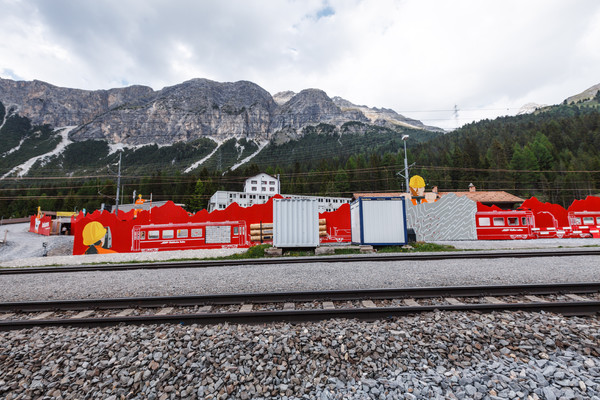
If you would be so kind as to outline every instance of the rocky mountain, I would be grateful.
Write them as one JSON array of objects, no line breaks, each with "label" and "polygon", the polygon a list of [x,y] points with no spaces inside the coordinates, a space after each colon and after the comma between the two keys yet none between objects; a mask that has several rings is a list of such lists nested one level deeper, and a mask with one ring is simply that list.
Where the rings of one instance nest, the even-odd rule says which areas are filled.
[{"label": "rocky mountain", "polygon": [[573,96],[568,97],[565,101],[566,104],[575,103],[580,101],[584,101],[592,99],[596,96],[597,96],[600,91],[600,84],[597,84],[593,86],[580,93]]},{"label": "rocky mountain", "polygon": [[163,144],[170,144],[174,142],[187,142],[201,138],[212,138],[219,142],[231,137],[263,140],[267,138],[272,115],[277,107],[269,92],[250,82],[220,83],[202,79],[195,79],[181,84],[165,88],[146,98],[142,98],[137,101],[123,104],[97,116],[73,132],[71,138],[76,141],[92,139],[105,139],[110,142],[136,145],[152,143]]},{"label": "rocky mountain", "polygon": [[536,103],[528,103],[526,104],[525,104],[518,110],[517,115],[529,114],[533,113],[538,110],[542,109],[548,105],[543,105]]},{"label": "rocky mountain", "polygon": [[134,86],[117,89],[90,91],[57,87],[41,81],[24,82],[0,79],[0,100],[9,111],[27,117],[35,124],[48,124],[53,127],[75,126],[68,137],[74,141],[99,140],[130,145],[158,144],[163,145],[179,142],[188,142],[202,138],[209,138],[219,142],[232,138],[242,138],[263,142],[282,135],[288,138],[302,137],[306,127],[323,123],[340,127],[347,122],[357,122],[394,128],[409,128],[433,131],[442,130],[424,126],[421,122],[403,117],[391,110],[375,109],[355,105],[338,97],[332,99],[322,90],[308,89],[296,94],[292,92],[282,92],[273,96],[256,84],[246,81],[227,83],[216,82],[205,79],[195,79],[157,91],[145,86]]},{"label": "rocky mountain", "polygon": [[402,116],[393,110],[384,108],[372,108],[362,105],[356,105],[340,97],[335,96],[332,100],[341,110],[358,112],[364,115],[370,124],[392,128],[405,127],[415,129],[414,128],[437,132],[443,132],[443,130],[439,128],[430,126],[426,126],[420,121]]},{"label": "rocky mountain", "polygon": [[5,79],[0,78],[0,100],[8,110],[28,118],[36,125],[48,124],[54,127],[81,125],[89,122],[97,116],[122,105],[138,103],[152,96],[154,92],[151,87],[139,86],[133,86],[116,89],[91,91],[58,87],[44,82],[35,80],[30,82]]}]

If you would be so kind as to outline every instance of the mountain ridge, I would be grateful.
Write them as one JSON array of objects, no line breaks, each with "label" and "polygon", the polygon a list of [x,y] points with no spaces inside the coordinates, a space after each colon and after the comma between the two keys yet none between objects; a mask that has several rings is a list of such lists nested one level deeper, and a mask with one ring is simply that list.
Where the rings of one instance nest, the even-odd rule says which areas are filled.
[{"label": "mountain ridge", "polygon": [[[258,85],[249,81],[218,82],[202,78],[196,78],[155,91],[150,87],[138,85],[104,90],[88,90],[64,88],[40,81],[15,81],[0,78],[0,99],[8,110],[27,117],[36,125],[48,124],[54,127],[77,126],[69,136],[73,141],[92,140],[106,140],[110,143],[121,143],[129,145],[156,144],[162,145],[180,141],[187,142],[202,138],[211,138],[218,142],[232,138],[244,138],[260,141],[269,140],[282,131],[291,133],[291,137],[301,137],[306,127],[325,123],[340,126],[347,122],[358,122],[399,129],[411,129],[444,132],[438,128],[425,126],[419,121],[406,118],[390,110],[357,106],[339,97],[331,98],[321,89],[306,89],[298,93],[290,92],[273,96]],[[379,113],[381,118],[373,118]]]}]

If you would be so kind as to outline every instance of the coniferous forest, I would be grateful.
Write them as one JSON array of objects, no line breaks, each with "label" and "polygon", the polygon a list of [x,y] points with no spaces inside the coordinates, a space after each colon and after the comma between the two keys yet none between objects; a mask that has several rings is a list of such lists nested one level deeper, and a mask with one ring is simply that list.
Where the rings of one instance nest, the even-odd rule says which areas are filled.
[{"label": "coniferous forest", "polygon": [[[442,191],[466,190],[471,182],[480,190],[503,190],[523,198],[535,196],[542,200],[568,206],[573,200],[600,194],[600,91],[595,98],[576,104],[565,104],[549,107],[531,114],[500,118],[472,123],[447,134],[375,127],[362,134],[352,132],[351,125],[340,129],[324,124],[310,129],[302,138],[278,145],[272,143],[247,163],[232,171],[222,169],[228,160],[242,159],[256,150],[257,145],[244,139],[226,144],[200,167],[186,173],[180,162],[210,153],[217,145],[207,139],[165,147],[150,146],[122,152],[121,202],[131,203],[134,190],[148,198],[151,192],[154,200],[169,200],[185,204],[190,212],[205,208],[211,195],[217,190],[243,190],[244,179],[260,172],[280,176],[282,193],[350,197],[357,192],[385,192],[404,191],[404,155],[402,135],[409,134],[407,157],[411,175],[422,175],[429,191],[435,185]],[[11,165],[46,153],[56,145],[48,126],[32,126],[26,118],[12,116],[2,127],[0,176],[8,174],[0,183],[0,214],[5,218],[31,215],[40,205],[43,210],[94,210],[105,204],[114,205],[117,186],[117,168],[118,152],[110,152],[107,142],[92,141],[70,144],[63,153],[48,160],[37,160],[27,175],[18,178],[7,173]],[[5,110],[0,102],[0,120],[4,118]],[[19,152],[10,151],[19,143]]]}]

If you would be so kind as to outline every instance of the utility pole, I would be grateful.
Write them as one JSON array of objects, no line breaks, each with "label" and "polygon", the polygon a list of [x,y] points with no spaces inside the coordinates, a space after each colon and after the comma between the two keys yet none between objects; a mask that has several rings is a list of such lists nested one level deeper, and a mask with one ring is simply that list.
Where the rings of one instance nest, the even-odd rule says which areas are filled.
[{"label": "utility pole", "polygon": [[405,188],[407,193],[410,193],[409,184],[409,173],[407,159],[407,153],[406,142],[409,137],[409,135],[402,135],[402,140],[404,144],[404,176],[406,184],[406,188]]},{"label": "utility pole", "polygon": [[118,174],[117,190],[116,194],[116,198],[115,215],[118,216],[119,197],[120,193],[121,170],[121,159],[122,153],[120,150],[119,155]]}]

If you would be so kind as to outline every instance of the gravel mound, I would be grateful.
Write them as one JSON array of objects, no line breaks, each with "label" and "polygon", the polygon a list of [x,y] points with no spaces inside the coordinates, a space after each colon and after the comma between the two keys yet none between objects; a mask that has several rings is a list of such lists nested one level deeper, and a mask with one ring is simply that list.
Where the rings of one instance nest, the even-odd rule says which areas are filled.
[{"label": "gravel mound", "polygon": [[173,325],[84,329],[67,328],[37,329],[0,333],[0,370],[0,396],[8,399],[49,397],[58,399],[79,398],[120,399],[124,398],[171,399],[393,399],[600,399],[600,321],[596,318],[569,318],[543,313],[495,313],[482,315],[477,313],[437,312],[385,321],[368,322],[339,320],[298,324],[189,326]]}]

